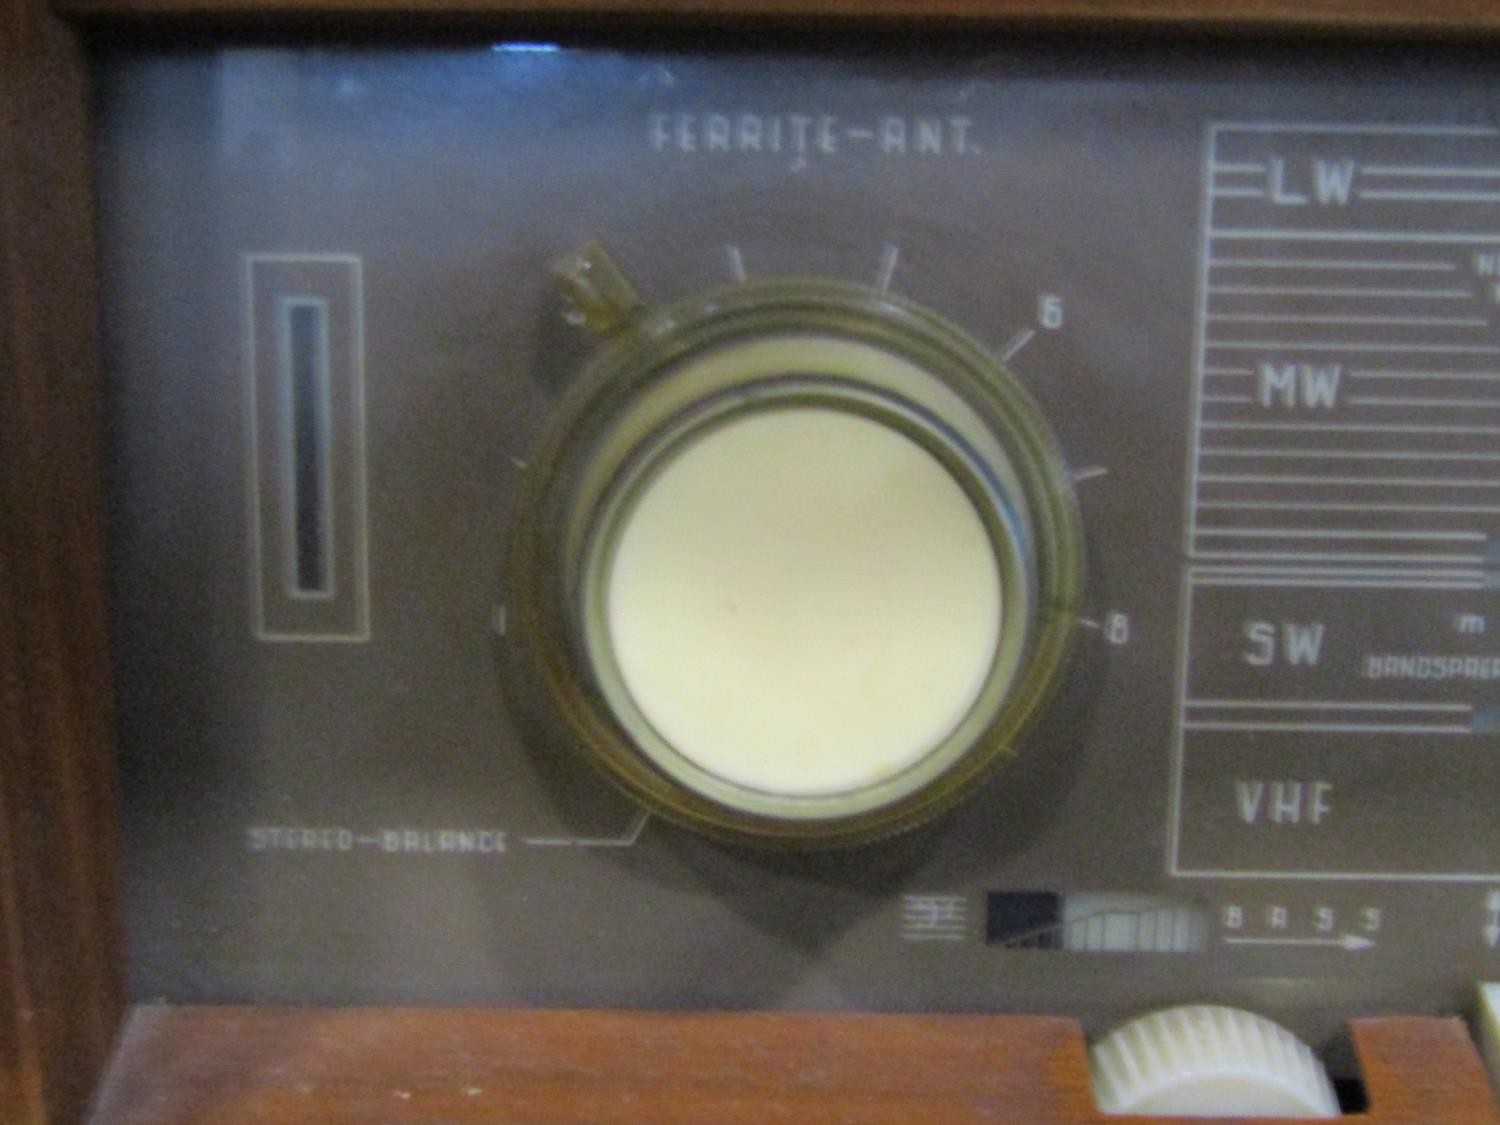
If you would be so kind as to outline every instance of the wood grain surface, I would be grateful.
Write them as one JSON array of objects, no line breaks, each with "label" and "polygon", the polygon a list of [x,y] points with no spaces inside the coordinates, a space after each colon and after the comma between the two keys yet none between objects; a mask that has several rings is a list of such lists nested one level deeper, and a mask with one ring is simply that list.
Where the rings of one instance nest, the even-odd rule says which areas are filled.
[{"label": "wood grain surface", "polygon": [[[1104,1116],[1093,1106],[1082,1034],[1071,1020],[995,1016],[736,1014],[225,1008],[141,1008],[134,1013],[99,1105],[97,1125],[200,1125],[380,1122],[384,1125],[524,1122],[539,1125],[774,1125],[913,1125],[924,1122],[1032,1125],[1145,1125],[1158,1119]],[[1353,1027],[1370,1101],[1365,1125],[1495,1125],[1499,1121],[1475,1047],[1458,1021],[1404,1019],[1362,1022]]]},{"label": "wood grain surface", "polygon": [[1492,36],[1500,32],[1500,4],[1492,0],[55,0],[57,10],[77,16],[146,17],[174,16],[209,22],[317,15],[362,18],[398,16],[436,20],[493,15],[546,20],[551,25],[564,18],[618,29],[624,16],[661,24],[812,20],[828,23],[951,25],[970,28],[987,25],[1055,29],[1117,29],[1228,32],[1243,31],[1442,36]]},{"label": "wood grain surface", "polygon": [[85,71],[73,37],[38,0],[0,0],[0,1120],[7,1124],[76,1121],[92,1092],[113,1040],[120,1006],[113,746],[102,553],[92,208],[88,187]]}]

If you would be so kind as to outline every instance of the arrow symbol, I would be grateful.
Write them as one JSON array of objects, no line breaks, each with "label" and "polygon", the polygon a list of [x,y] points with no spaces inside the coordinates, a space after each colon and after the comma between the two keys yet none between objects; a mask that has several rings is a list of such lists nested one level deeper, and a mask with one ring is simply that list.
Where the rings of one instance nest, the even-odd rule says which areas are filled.
[{"label": "arrow symbol", "polygon": [[1373,948],[1376,944],[1373,940],[1352,934],[1334,938],[1225,938],[1225,944],[1247,946],[1278,946],[1338,948],[1348,951],[1361,951]]}]

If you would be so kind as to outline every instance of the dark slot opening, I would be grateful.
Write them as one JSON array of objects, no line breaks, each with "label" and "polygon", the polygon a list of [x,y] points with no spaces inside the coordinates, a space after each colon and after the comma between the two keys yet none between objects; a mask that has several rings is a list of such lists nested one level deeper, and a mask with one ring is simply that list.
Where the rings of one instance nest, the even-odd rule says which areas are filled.
[{"label": "dark slot opening", "polygon": [[293,565],[292,570],[295,592],[305,595],[330,595],[332,583],[329,535],[327,317],[322,303],[296,302],[286,307],[287,356],[291,409],[290,415]]},{"label": "dark slot opening", "polygon": [[994,892],[987,895],[986,943],[1021,949],[1058,950],[1063,949],[1061,928],[1062,908],[1061,895],[1049,892]]},{"label": "dark slot opening", "polygon": [[1360,1078],[1334,1078],[1333,1084],[1341,1112],[1346,1115],[1367,1113],[1369,1109],[1369,1100],[1365,1086]]}]

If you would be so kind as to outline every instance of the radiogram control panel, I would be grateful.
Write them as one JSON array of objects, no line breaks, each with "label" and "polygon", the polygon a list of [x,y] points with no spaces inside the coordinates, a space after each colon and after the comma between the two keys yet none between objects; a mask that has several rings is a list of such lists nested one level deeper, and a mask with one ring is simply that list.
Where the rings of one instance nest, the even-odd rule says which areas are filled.
[{"label": "radiogram control panel", "polygon": [[1500,963],[1500,95],[1480,65],[1458,53],[1000,42],[720,52],[511,41],[448,47],[110,53],[100,69],[99,157],[109,408],[111,534],[134,996],[141,1000],[1048,1012],[1074,1015],[1091,1030],[1189,1000],[1252,1008],[1332,1053],[1354,1015],[1463,1012]]}]

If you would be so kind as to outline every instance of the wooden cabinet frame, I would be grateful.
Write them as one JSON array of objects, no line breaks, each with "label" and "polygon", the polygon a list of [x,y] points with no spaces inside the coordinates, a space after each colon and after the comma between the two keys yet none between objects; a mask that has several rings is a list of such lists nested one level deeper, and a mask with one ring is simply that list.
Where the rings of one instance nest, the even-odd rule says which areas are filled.
[{"label": "wooden cabinet frame", "polygon": [[[629,25],[868,27],[975,32],[1020,29],[1210,35],[1425,36],[1500,44],[1498,0],[445,0],[54,0],[0,0],[0,1123],[22,1125],[81,1121],[98,1100],[100,1122],[837,1121],[1011,1121],[1031,1124],[1096,1122],[1078,1028],[1068,1021],[1003,1017],[757,1015],[125,1008],[100,458],[101,412],[89,143],[87,45],[115,34],[216,36],[251,27],[284,35],[472,27],[522,34],[582,21],[601,34]],[[1499,1122],[1482,1070],[1463,1026],[1453,1021],[1385,1020],[1356,1026],[1374,1123]]]}]

